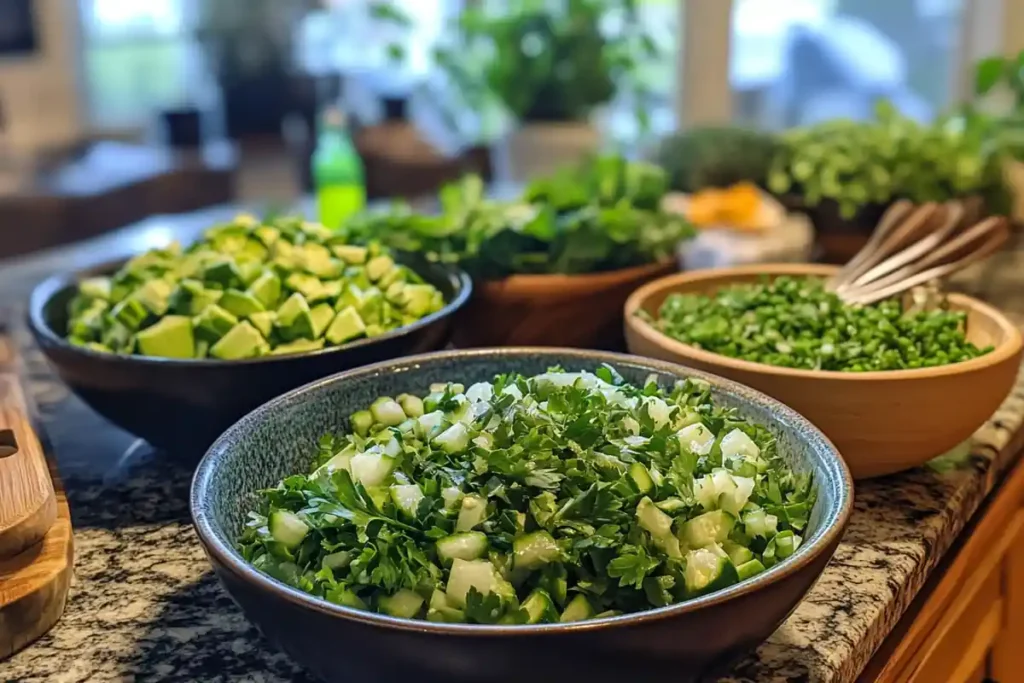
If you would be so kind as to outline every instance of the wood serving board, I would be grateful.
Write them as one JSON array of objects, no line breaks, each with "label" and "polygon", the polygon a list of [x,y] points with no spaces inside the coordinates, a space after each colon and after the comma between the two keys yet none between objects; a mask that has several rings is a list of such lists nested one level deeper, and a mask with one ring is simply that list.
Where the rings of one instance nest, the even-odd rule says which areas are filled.
[{"label": "wood serving board", "polygon": [[43,448],[30,423],[28,405],[18,379],[12,344],[0,329],[0,660],[7,658],[49,630],[62,614],[72,574],[73,558],[72,530],[69,509],[59,478],[49,469]]}]

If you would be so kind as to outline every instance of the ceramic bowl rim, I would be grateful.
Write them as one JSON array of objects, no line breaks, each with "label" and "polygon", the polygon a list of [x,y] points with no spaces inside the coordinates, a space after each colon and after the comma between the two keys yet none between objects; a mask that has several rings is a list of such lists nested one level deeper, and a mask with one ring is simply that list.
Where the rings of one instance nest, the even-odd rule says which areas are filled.
[{"label": "ceramic bowl rim", "polygon": [[656,346],[675,355],[683,362],[690,360],[743,372],[810,380],[837,380],[855,382],[924,379],[966,374],[1000,364],[1014,357],[1021,352],[1024,341],[1020,330],[995,308],[975,298],[959,293],[947,293],[947,299],[979,313],[994,321],[1003,333],[1002,341],[989,353],[961,362],[923,368],[881,371],[845,372],[830,370],[811,370],[778,366],[736,358],[704,350],[670,337],[636,315],[653,295],[663,292],[674,293],[676,285],[696,283],[702,280],[720,280],[724,286],[731,277],[739,278],[754,275],[826,276],[837,271],[839,266],[819,264],[761,264],[676,273],[652,281],[635,290],[627,300],[623,310],[626,327]]},{"label": "ceramic bowl rim", "polygon": [[[505,347],[498,348],[438,351],[369,365],[335,374],[300,387],[267,402],[231,426],[210,446],[197,467],[190,490],[190,510],[198,537],[212,561],[261,592],[265,591],[298,607],[368,625],[406,631],[469,636],[524,636],[571,632],[577,633],[657,621],[696,611],[750,594],[799,572],[838,542],[852,512],[854,488],[850,470],[832,442],[808,420],[781,402],[737,382],[674,363],[627,354],[555,347]],[[681,603],[624,615],[564,624],[523,625],[483,625],[434,623],[422,620],[402,619],[334,604],[281,583],[252,567],[219,533],[206,503],[215,478],[218,462],[247,423],[258,421],[282,407],[328,385],[414,368],[422,364],[437,361],[493,357],[511,359],[539,355],[573,357],[596,363],[629,363],[672,375],[682,375],[704,379],[730,394],[762,405],[799,434],[810,434],[828,450],[823,457],[811,456],[812,469],[830,473],[819,485],[837,481],[835,503],[823,527],[814,539],[801,545],[794,555],[752,578],[716,592]]]},{"label": "ceramic bowl rim", "polygon": [[415,321],[376,337],[359,339],[345,344],[316,350],[235,360],[153,357],[130,354],[116,354],[97,351],[71,344],[47,324],[43,312],[51,300],[87,276],[111,273],[128,261],[129,257],[111,260],[73,271],[52,275],[36,285],[30,295],[27,315],[29,326],[33,333],[65,352],[100,361],[164,367],[188,368],[244,367],[307,358],[317,358],[335,354],[339,354],[407,336],[451,316],[467,303],[473,291],[472,280],[464,270],[439,263],[430,263],[457,288],[456,295],[439,310]]}]

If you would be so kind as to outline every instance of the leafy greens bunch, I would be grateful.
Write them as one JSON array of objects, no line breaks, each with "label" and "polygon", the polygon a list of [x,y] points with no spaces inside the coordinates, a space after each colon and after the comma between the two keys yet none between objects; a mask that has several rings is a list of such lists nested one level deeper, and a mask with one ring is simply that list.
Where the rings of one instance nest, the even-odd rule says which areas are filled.
[{"label": "leafy greens bunch", "polygon": [[385,212],[367,213],[350,221],[342,230],[348,240],[356,242],[378,241],[393,250],[422,253],[431,260],[460,264],[474,275],[491,280],[518,273],[554,273],[575,274],[614,270],[669,259],[679,241],[693,235],[691,225],[679,215],[662,211],[659,205],[666,191],[666,175],[657,166],[610,156],[533,181],[515,201],[494,201],[485,197],[482,179],[473,175],[441,189],[439,214],[420,214],[400,204]]},{"label": "leafy greens bunch", "polygon": [[965,313],[943,310],[906,313],[899,299],[887,300],[871,306],[855,307],[843,303],[837,295],[825,290],[821,279],[781,277],[769,282],[731,286],[711,296],[700,294],[674,294],[665,299],[653,321],[647,313],[643,314],[659,331],[682,342],[722,355],[783,367],[851,372],[923,368],[965,361],[988,352],[965,340]]},{"label": "leafy greens bunch", "polygon": [[579,620],[659,607],[718,590],[762,571],[797,551],[816,493],[809,476],[791,472],[767,429],[713,403],[708,383],[689,379],[663,389],[652,375],[642,387],[627,385],[613,368],[603,365],[595,373],[552,370],[532,378],[510,373],[468,387],[454,383],[433,385],[428,396],[383,397],[351,416],[351,433],[323,436],[310,473],[291,476],[265,492],[239,542],[245,558],[267,574],[330,602],[402,617],[447,622],[521,624]]},{"label": "leafy greens bunch", "polygon": [[838,203],[842,217],[852,218],[864,204],[887,204],[901,197],[919,203],[976,195],[984,196],[992,209],[1004,206],[1006,201],[1001,168],[997,158],[984,150],[982,135],[946,120],[930,125],[923,125],[898,113],[891,103],[884,102],[879,105],[875,122],[861,122],[839,119],[792,131],[783,136],[784,146],[774,158],[768,178],[769,189],[778,195],[799,194],[811,208],[827,199]]}]

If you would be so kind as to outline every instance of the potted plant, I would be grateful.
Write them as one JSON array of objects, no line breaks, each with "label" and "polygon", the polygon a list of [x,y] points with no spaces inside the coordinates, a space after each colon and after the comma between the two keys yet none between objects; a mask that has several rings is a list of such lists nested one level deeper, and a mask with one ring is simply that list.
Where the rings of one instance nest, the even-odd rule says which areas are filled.
[{"label": "potted plant", "polygon": [[881,102],[874,121],[833,120],[786,133],[769,171],[768,187],[789,206],[804,211],[812,218],[825,261],[844,262],[863,246],[887,207],[901,197],[918,203],[973,198],[981,200],[988,211],[998,213],[1006,207],[1006,194],[999,160],[986,150],[981,135],[947,117],[927,126],[900,115],[890,103]]},{"label": "potted plant", "polygon": [[677,191],[691,193],[710,188],[725,188],[745,181],[767,189],[769,171],[781,145],[779,138],[772,133],[731,126],[699,126],[667,137],[658,145],[652,156],[668,173],[670,188]]},{"label": "potted plant", "polygon": [[[556,3],[527,0],[497,12],[480,3],[464,9],[434,49],[434,57],[448,85],[444,92],[457,106],[485,118],[489,116],[508,123],[495,126],[508,131],[505,141],[510,179],[519,182],[581,160],[599,150],[602,138],[592,122],[592,115],[622,94],[630,97],[644,127],[646,92],[636,70],[641,60],[658,56],[657,46],[644,29],[634,0],[566,0]],[[388,2],[375,5],[375,17],[406,25],[409,19]],[[463,112],[451,112],[450,119],[458,119]]]},{"label": "potted plant", "polygon": [[349,239],[361,241],[379,240],[399,251],[416,252],[433,261],[457,263],[474,277],[474,296],[463,313],[453,341],[460,346],[527,345],[622,348],[622,311],[626,297],[642,283],[674,270],[673,256],[677,243],[693,234],[689,224],[680,216],[660,210],[667,187],[666,176],[658,167],[644,163],[630,163],[619,157],[603,157],[579,167],[535,179],[518,198],[500,201],[486,198],[482,181],[474,175],[445,187],[439,195],[440,210],[433,214],[416,213],[402,204],[383,212],[369,213],[345,226]]}]

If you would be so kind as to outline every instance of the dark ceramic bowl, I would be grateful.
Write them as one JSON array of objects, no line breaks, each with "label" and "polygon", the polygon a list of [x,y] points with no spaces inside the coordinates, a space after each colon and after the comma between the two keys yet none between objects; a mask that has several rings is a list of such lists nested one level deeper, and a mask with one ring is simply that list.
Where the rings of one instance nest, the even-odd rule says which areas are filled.
[{"label": "dark ceramic bowl", "polygon": [[176,455],[196,461],[218,435],[252,409],[286,391],[340,371],[388,359],[444,348],[450,338],[452,314],[466,303],[472,288],[467,274],[427,262],[411,264],[426,281],[440,289],[447,303],[443,309],[414,323],[380,336],[308,353],[234,361],[172,359],[102,353],[75,346],[66,341],[67,305],[74,295],[77,282],[90,275],[109,274],[124,262],[116,262],[68,275],[58,275],[39,284],[30,297],[28,321],[35,340],[64,383],[96,411],[119,426]]},{"label": "dark ceramic bowl", "polygon": [[[689,681],[719,670],[763,641],[786,618],[823,570],[838,543],[852,507],[852,478],[835,448],[813,425],[789,408],[764,395],[736,383],[673,364],[626,355],[566,349],[508,348],[433,353],[348,371],[295,390],[260,407],[233,426],[215,442],[198,467],[192,486],[191,507],[197,532],[221,581],[248,617],[277,646],[327,681],[433,681],[453,683],[608,681]],[[535,375],[556,364],[568,370],[593,369],[603,361],[614,366],[629,380],[640,384],[652,371],[668,382],[685,375],[709,380],[717,401],[767,425],[778,439],[781,451],[796,470],[814,472],[818,493],[805,540],[794,555],[751,580],[681,604],[630,615],[566,624],[527,626],[479,626],[404,620],[335,605],[293,589],[251,568],[234,548],[247,511],[256,504],[256,490],[271,486],[287,475],[308,469],[319,435],[337,429],[346,415],[369,404],[376,396],[426,390],[430,383],[445,381],[476,382],[510,370]]]}]

